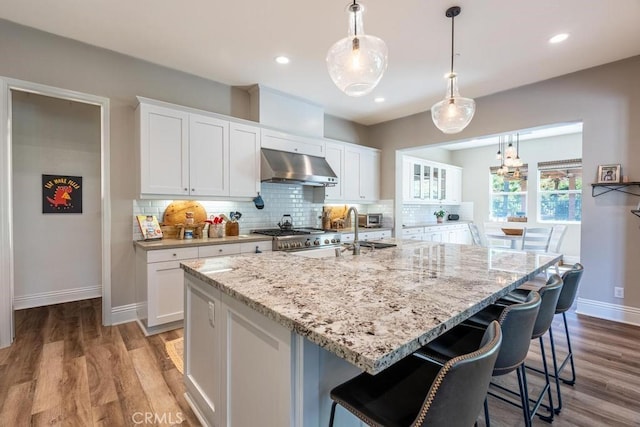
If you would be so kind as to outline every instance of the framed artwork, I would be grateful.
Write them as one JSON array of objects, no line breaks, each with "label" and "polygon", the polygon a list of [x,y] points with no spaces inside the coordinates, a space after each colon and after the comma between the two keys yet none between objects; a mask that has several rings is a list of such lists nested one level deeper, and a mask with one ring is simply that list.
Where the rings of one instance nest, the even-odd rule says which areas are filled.
[{"label": "framed artwork", "polygon": [[82,176],[53,175],[48,175],[42,174],[42,213],[82,213]]},{"label": "framed artwork", "polygon": [[598,183],[619,183],[621,180],[621,164],[615,164],[611,165],[598,165]]}]

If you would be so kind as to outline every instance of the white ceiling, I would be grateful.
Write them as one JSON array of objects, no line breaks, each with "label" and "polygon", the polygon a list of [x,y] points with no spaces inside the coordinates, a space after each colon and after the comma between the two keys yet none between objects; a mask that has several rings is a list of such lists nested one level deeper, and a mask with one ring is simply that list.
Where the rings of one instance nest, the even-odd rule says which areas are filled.
[{"label": "white ceiling", "polygon": [[[365,124],[372,124],[428,110],[444,95],[450,52],[450,20],[443,14],[452,5],[462,6],[462,13],[456,20],[456,66],[462,95],[474,98],[640,54],[640,1],[636,0],[509,0],[406,0],[399,2],[379,0],[362,0],[367,9],[364,19],[366,33],[381,37],[389,48],[389,66],[379,86],[370,94],[361,98],[351,98],[341,93],[333,84],[326,70],[325,59],[328,48],[347,33],[346,0],[211,1],[139,0],[4,0],[0,9],[1,18],[101,47],[234,86],[246,86],[259,83],[325,106],[326,113]],[[551,45],[546,41],[560,31],[572,34],[563,44]],[[284,54],[291,57],[291,63],[285,66],[276,64],[273,57]],[[387,99],[380,105],[372,102],[378,95]]]}]

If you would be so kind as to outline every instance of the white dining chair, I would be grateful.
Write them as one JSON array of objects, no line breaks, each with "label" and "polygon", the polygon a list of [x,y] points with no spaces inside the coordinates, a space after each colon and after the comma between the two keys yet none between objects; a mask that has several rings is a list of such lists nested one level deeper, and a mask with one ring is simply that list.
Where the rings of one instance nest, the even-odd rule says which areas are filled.
[{"label": "white dining chair", "polygon": [[565,235],[567,230],[567,225],[553,225],[548,250],[550,252],[556,253],[560,253],[560,249]]},{"label": "white dining chair", "polygon": [[548,252],[549,244],[552,232],[552,227],[540,227],[538,228],[525,228],[523,232],[522,246],[522,250],[541,252]]}]

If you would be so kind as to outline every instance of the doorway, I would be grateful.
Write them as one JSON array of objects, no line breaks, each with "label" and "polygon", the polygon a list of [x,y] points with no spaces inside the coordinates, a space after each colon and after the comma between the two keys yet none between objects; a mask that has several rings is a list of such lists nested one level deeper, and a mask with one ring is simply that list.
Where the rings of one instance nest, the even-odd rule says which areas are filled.
[{"label": "doorway", "polygon": [[[10,345],[14,337],[13,313],[14,309],[93,297],[102,296],[103,325],[111,325],[110,246],[109,150],[109,103],[107,98],[17,80],[0,78],[1,97],[0,114],[2,181],[0,185],[0,251],[2,256],[0,270],[0,348]],[[44,175],[57,175],[83,178],[82,214],[74,213],[44,214]],[[67,129],[84,116],[91,117],[88,129]],[[61,228],[47,237],[47,228]],[[94,144],[81,145],[83,140],[93,140]],[[83,259],[84,251],[91,256]]]}]

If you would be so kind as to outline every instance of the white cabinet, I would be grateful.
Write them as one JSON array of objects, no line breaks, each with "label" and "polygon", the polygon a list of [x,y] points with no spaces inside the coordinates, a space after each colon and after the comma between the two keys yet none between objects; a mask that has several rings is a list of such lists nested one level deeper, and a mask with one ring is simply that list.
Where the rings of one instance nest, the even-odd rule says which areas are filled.
[{"label": "white cabinet", "polygon": [[260,189],[259,167],[261,128],[231,121],[204,112],[200,114],[189,109],[143,98],[139,98],[140,103],[136,111],[137,130],[140,147],[140,193],[142,198],[162,195],[207,198],[233,197],[244,198],[254,197]]},{"label": "white cabinet", "polygon": [[265,252],[272,250],[272,241],[251,242],[220,244],[184,248],[151,250],[136,249],[135,287],[136,286],[137,315],[139,322],[147,335],[153,334],[180,327],[184,314],[184,271],[180,267],[181,262],[204,258],[248,253]]},{"label": "white cabinet", "polygon": [[318,191],[324,192],[324,198],[323,202],[340,201],[344,201],[344,185],[345,151],[344,144],[326,141],[326,160],[332,169],[336,174],[338,178],[338,185],[319,188]]},{"label": "white cabinet", "polygon": [[402,238],[405,239],[422,240],[427,241],[448,243],[467,244],[471,244],[471,239],[467,224],[446,224],[444,225],[437,225],[422,227],[418,227],[404,228],[402,231]]},{"label": "white cabinet", "polygon": [[434,162],[408,156],[404,156],[403,161],[402,179],[403,181],[403,200],[405,203],[420,204],[424,203],[429,204],[459,204],[461,201],[461,185],[462,169],[456,166]]},{"label": "white cabinet", "polygon": [[[359,229],[359,241],[370,241],[387,239],[391,237],[391,230],[381,230],[363,229]],[[342,233],[341,241],[344,243],[353,242],[355,235],[354,233]]]},{"label": "white cabinet", "polygon": [[224,196],[229,195],[229,122],[215,118],[201,115],[189,114],[189,195],[194,196]]},{"label": "white cabinet", "polygon": [[136,298],[138,303],[137,315],[145,330],[151,330],[159,325],[182,320],[183,316],[183,271],[180,267],[180,262],[198,258],[198,248],[166,249],[154,251],[136,250]]},{"label": "white cabinet", "polygon": [[402,238],[404,239],[419,240],[423,240],[424,231],[424,227],[413,227],[411,228],[404,228],[402,231]]},{"label": "white cabinet", "polygon": [[191,276],[186,277],[186,291],[187,317],[185,323],[185,383],[187,395],[200,413],[215,426],[237,427],[258,425],[273,426],[291,425],[292,386],[292,332],[234,299]]},{"label": "white cabinet", "polygon": [[319,157],[325,157],[325,143],[323,140],[294,135],[289,134],[273,130],[263,129],[261,137],[261,147],[271,149],[309,155]]},{"label": "white cabinet", "polygon": [[145,194],[174,195],[189,195],[189,114],[184,112],[154,105],[140,103],[136,111],[137,132],[140,145],[140,193]]},{"label": "white cabinet", "polygon": [[364,202],[370,202],[379,200],[380,182],[380,154],[379,150],[369,148],[350,144],[345,145],[344,187],[345,201]]},{"label": "white cabinet", "polygon": [[235,197],[255,197],[260,190],[260,157],[261,129],[256,126],[251,126],[234,122],[230,122],[229,135],[230,144],[229,151],[229,195]]}]

